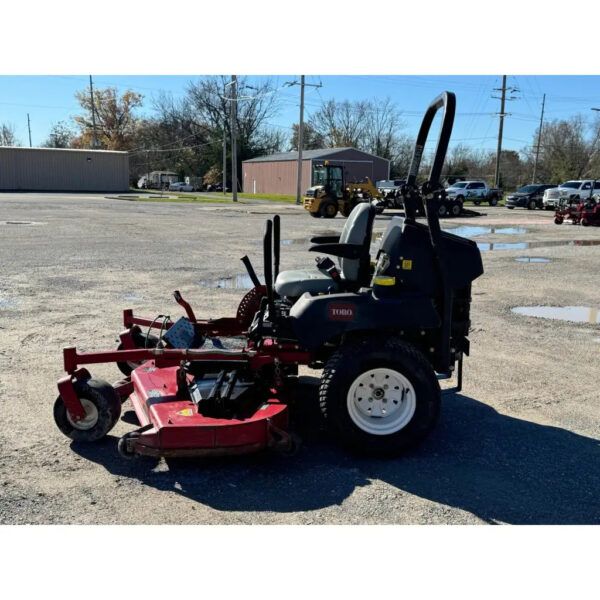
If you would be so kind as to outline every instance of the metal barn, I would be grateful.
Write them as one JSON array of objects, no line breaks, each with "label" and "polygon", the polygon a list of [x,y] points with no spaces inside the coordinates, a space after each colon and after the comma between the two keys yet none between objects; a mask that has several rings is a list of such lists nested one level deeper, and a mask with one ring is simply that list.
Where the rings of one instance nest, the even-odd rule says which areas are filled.
[{"label": "metal barn", "polygon": [[38,148],[13,147],[0,147],[0,191],[70,191],[115,192],[126,191],[129,187],[129,160],[127,152],[111,151]]},{"label": "metal barn", "polygon": [[[304,150],[302,154],[302,192],[311,187],[314,166],[321,165],[327,160],[331,165],[343,165],[346,181],[360,181],[367,177],[373,182],[389,178],[390,164],[388,160],[353,148],[330,148],[315,150]],[[243,184],[244,193],[296,195],[298,152],[288,152],[253,158],[242,162]]]}]

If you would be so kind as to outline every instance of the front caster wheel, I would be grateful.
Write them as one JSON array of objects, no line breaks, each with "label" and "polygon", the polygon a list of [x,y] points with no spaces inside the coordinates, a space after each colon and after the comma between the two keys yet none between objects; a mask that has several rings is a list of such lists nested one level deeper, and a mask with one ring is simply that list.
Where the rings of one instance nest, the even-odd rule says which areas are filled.
[{"label": "front caster wheel", "polygon": [[86,417],[79,421],[73,421],[67,410],[62,397],[59,395],[55,402],[53,411],[55,423],[63,434],[76,442],[94,442],[105,436],[113,427],[119,419],[121,412],[121,402],[113,387],[105,381],[92,379],[81,379],[74,383],[75,391],[86,413]]},{"label": "front caster wheel", "polygon": [[441,393],[435,373],[425,356],[413,345],[394,339],[385,340],[367,338],[341,347],[330,359],[324,368],[319,392],[321,409],[328,423],[344,444],[362,453],[383,456],[395,456],[418,444],[434,427],[439,417],[441,402]]}]

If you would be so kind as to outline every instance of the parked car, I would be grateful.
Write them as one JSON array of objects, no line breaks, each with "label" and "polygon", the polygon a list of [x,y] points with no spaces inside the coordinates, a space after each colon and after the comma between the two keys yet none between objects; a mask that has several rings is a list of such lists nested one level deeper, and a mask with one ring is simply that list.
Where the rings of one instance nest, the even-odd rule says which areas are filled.
[{"label": "parked car", "polygon": [[545,190],[553,188],[555,186],[548,184],[530,184],[522,187],[512,194],[508,195],[506,198],[506,207],[509,209],[513,209],[516,207],[522,207],[531,210],[538,208],[543,208],[543,195]]},{"label": "parked car", "polygon": [[[207,193],[208,192],[222,192],[223,188],[222,184],[208,184],[206,188]],[[224,191],[229,192],[230,188],[226,187]]]},{"label": "parked car", "polygon": [[592,190],[592,186],[594,186],[594,192],[600,191],[600,180],[571,180],[550,189],[544,191],[543,204],[544,209],[548,210],[552,210],[578,204],[580,200],[590,197]]},{"label": "parked car", "polygon": [[138,188],[143,189],[169,189],[169,187],[172,182],[176,182],[178,177],[176,173],[170,172],[154,171],[141,177],[137,183]]},{"label": "parked car", "polygon": [[472,181],[458,181],[445,190],[449,199],[458,201],[462,203],[466,200],[472,200],[475,205],[479,205],[483,202],[487,202],[491,206],[496,206],[501,198],[503,193],[501,189],[490,188],[485,181],[477,180]]},{"label": "parked car", "polygon": [[173,182],[169,184],[168,190],[171,191],[187,192],[191,192],[195,191],[195,190],[194,186],[186,184],[185,182]]}]

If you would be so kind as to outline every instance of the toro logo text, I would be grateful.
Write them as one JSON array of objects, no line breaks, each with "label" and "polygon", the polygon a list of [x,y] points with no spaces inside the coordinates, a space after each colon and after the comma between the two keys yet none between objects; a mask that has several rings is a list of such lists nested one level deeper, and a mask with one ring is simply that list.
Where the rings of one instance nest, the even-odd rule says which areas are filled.
[{"label": "toro logo text", "polygon": [[343,303],[331,303],[328,305],[329,317],[330,320],[343,321],[353,321],[355,314],[355,307],[353,304]]}]

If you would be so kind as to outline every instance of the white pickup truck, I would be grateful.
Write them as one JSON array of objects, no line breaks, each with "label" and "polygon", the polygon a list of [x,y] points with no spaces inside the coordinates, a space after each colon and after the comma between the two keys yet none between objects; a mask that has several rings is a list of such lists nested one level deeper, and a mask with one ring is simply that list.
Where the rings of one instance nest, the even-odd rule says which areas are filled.
[{"label": "white pickup truck", "polygon": [[569,206],[572,204],[578,204],[580,200],[588,198],[591,194],[592,190],[592,186],[594,186],[593,194],[600,192],[600,180],[570,180],[556,187],[548,189],[544,192],[542,203],[545,210],[551,210]]},{"label": "white pickup truck", "polygon": [[490,206],[496,206],[501,198],[503,193],[501,189],[490,188],[485,181],[477,180],[471,181],[458,181],[446,189],[446,193],[449,199],[458,201],[462,203],[466,200],[472,200],[475,205],[479,205],[483,202],[488,202]]}]

